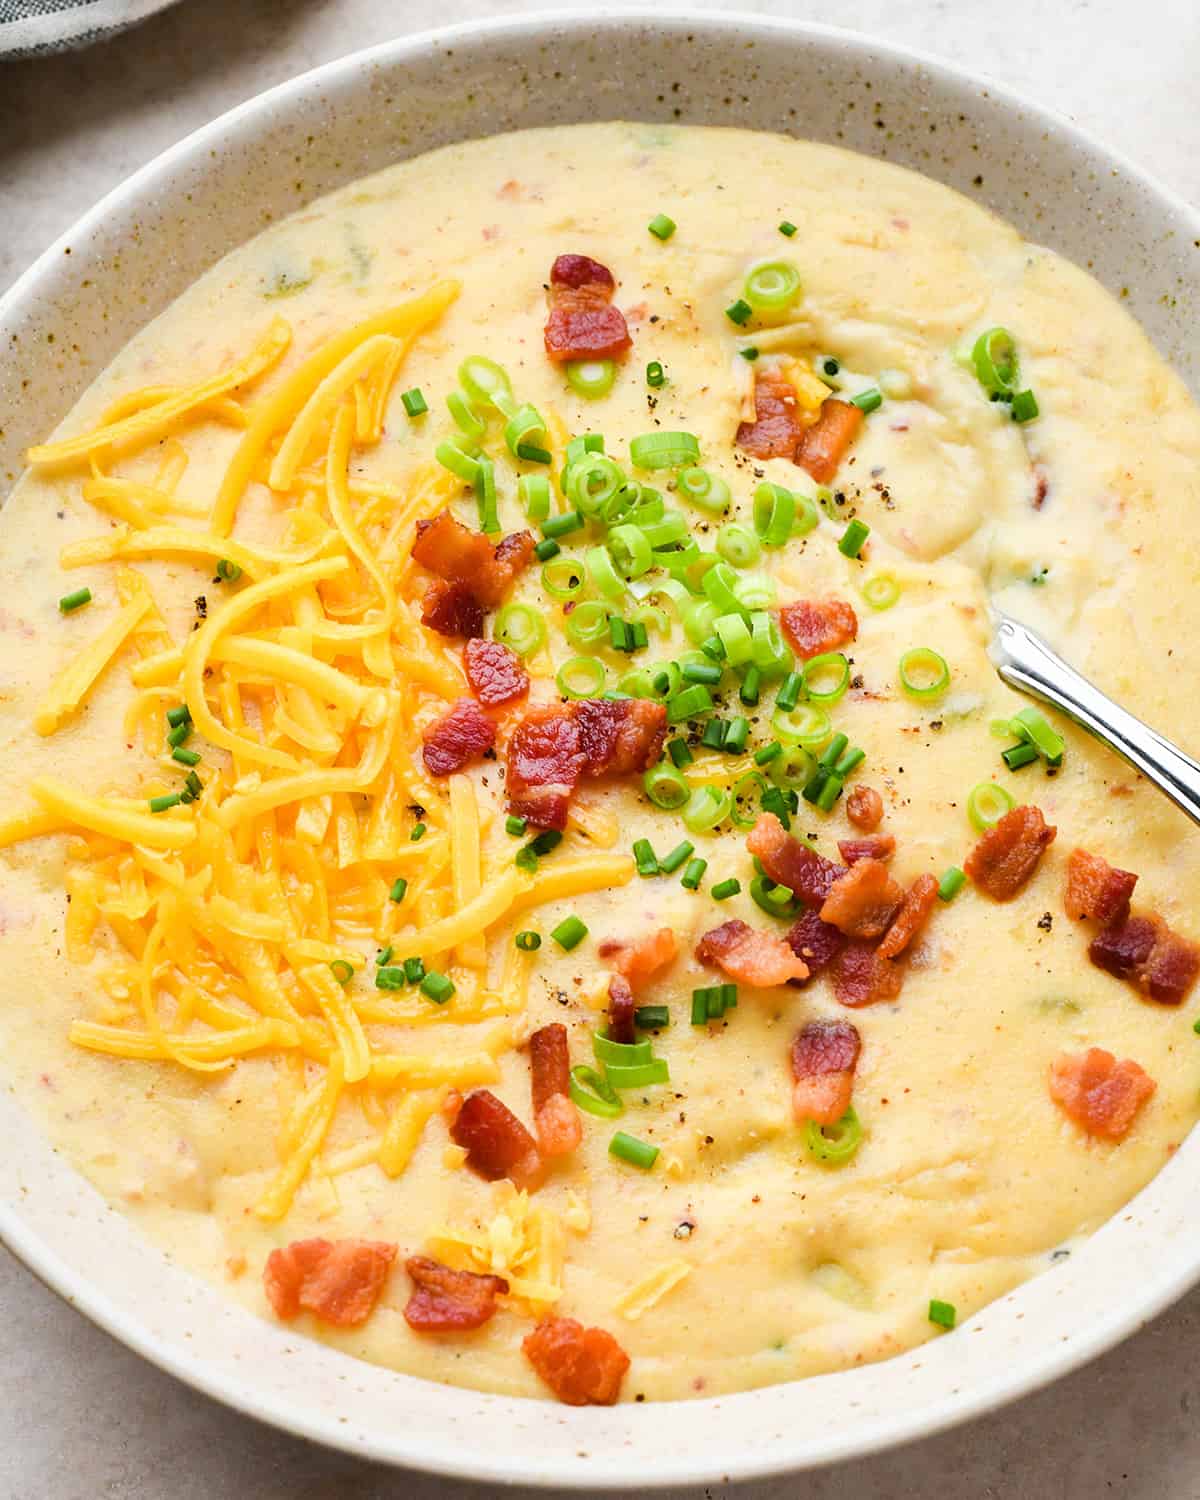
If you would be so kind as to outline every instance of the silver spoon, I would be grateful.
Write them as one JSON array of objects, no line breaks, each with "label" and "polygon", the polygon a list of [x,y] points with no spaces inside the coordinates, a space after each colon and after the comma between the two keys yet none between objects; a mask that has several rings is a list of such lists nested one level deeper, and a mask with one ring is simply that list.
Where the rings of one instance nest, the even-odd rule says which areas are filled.
[{"label": "silver spoon", "polygon": [[1112,700],[1060,658],[1041,637],[1009,617],[999,615],[990,655],[1003,681],[1055,707],[1108,746],[1166,794],[1194,822],[1200,823],[1200,764]]}]

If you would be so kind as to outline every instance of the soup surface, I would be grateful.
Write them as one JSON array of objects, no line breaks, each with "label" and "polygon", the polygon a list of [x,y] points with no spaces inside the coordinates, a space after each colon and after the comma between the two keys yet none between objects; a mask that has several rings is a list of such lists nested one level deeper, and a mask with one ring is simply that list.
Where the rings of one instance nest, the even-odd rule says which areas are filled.
[{"label": "soup surface", "polygon": [[[80,1170],[173,1258],[246,1304],[357,1356],[456,1385],[575,1400],[673,1399],[733,1391],[881,1359],[936,1336],[1069,1252],[1153,1177],[1196,1121],[1191,948],[1200,841],[1162,797],[1068,724],[1033,717],[987,661],[991,601],[1033,626],[1102,687],[1184,746],[1200,744],[1200,633],[1179,626],[1197,575],[1198,412],[1123,309],[1086,274],[930,179],[824,146],[737,131],[612,124],[524,133],[448,148],[351,185],[236,249],[133,341],[89,391],[7,501],[0,537],[0,700],[2,1052],[13,1085]],[[1129,883],[1076,848],[1141,874],[1128,917]],[[597,1345],[558,1318],[606,1331]]]}]

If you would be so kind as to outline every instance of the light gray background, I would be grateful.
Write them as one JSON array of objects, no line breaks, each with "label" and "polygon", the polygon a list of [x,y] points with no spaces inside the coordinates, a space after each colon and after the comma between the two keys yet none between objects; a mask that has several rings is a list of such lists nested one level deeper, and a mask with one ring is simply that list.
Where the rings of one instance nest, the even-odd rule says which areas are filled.
[{"label": "light gray background", "polygon": [[[353,49],[428,25],[432,10],[408,0],[188,0],[138,30],[88,52],[0,67],[0,290],[104,192],[183,134],[264,88]],[[454,1500],[486,1493],[472,1486],[396,1474],[321,1451],[236,1416],[147,1366],[64,1306],[0,1249],[0,1500]],[[991,1418],[892,1454],[806,1476],[738,1489],[747,1500],[1094,1500],[1200,1500],[1200,1296],[1200,1292],[1093,1366]],[[845,0],[836,8],[809,1],[742,2],[745,9],[848,24],[991,73],[1074,118],[1142,163],[1192,200],[1200,202],[1200,0]],[[450,21],[520,9],[486,0],[441,0],[435,15]],[[713,1484],[703,1500],[733,1492]]]}]

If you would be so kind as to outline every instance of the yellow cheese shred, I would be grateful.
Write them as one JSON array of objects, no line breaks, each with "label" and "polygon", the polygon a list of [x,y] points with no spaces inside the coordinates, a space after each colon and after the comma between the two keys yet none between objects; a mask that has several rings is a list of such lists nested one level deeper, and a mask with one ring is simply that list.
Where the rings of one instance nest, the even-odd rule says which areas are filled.
[{"label": "yellow cheese shred", "polygon": [[34,727],[39,735],[49,736],[78,711],[101,676],[123,647],[129,637],[152,607],[152,598],[144,591],[122,608],[111,622],[73,657],[52,683],[34,713]]},{"label": "yellow cheese shred", "polygon": [[622,1295],[614,1305],[614,1310],[621,1316],[630,1321],[636,1321],[691,1274],[693,1268],[688,1261],[677,1259],[663,1263],[650,1272]]}]

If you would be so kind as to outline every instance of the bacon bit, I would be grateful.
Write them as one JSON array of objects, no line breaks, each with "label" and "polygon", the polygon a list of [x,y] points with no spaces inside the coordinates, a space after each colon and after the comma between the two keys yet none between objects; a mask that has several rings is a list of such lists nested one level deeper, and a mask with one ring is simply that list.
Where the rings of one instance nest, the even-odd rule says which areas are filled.
[{"label": "bacon bit", "polygon": [[550,359],[557,362],[617,358],[629,348],[632,342],[624,316],[611,302],[615,289],[615,281],[609,269],[588,256],[569,254],[557,257],[551,270],[549,295],[550,309],[544,332],[545,350]]},{"label": "bacon bit", "polygon": [[317,1238],[293,1242],[270,1253],[264,1266],[263,1277],[265,1292],[278,1318],[288,1322],[304,1309],[333,1326],[350,1327],[362,1324],[372,1313],[397,1252],[396,1244],[349,1238],[337,1241]]},{"label": "bacon bit", "polygon": [[559,707],[540,707],[530,711],[516,727],[509,741],[506,780],[509,811],[541,828],[563,829],[566,825],[569,802],[577,784],[583,765],[578,724],[572,715]]},{"label": "bacon bit", "polygon": [[853,1008],[893,999],[900,993],[904,976],[904,963],[881,957],[874,943],[860,940],[850,940],[845,945],[834,960],[833,977],[835,996],[841,1004]]},{"label": "bacon bit", "polygon": [[823,401],[818,421],[803,432],[795,452],[795,462],[820,484],[828,484],[832,482],[843,457],[858,435],[864,419],[862,411],[855,405],[832,398]]},{"label": "bacon bit", "polygon": [[806,1023],[793,1040],[791,1051],[791,1064],[794,1081],[793,1096],[793,1111],[797,1121],[812,1120],[820,1125],[833,1125],[844,1116],[851,1103],[855,1069],[861,1049],[861,1039],[857,1027],[843,1020],[816,1020]]},{"label": "bacon bit", "polygon": [[774,814],[763,813],[758,818],[753,829],[747,837],[747,850],[758,859],[769,879],[792,890],[796,898],[808,905],[817,905],[825,900],[837,879],[846,873],[845,868],[824,858],[788,833]]},{"label": "bacon bit", "polygon": [[567,1030],[562,1023],[552,1023],[534,1032],[530,1038],[532,1105],[538,1144],[542,1155],[550,1158],[569,1154],[578,1147],[582,1138],[582,1128],[577,1108],[569,1093],[569,1074],[570,1066]]},{"label": "bacon bit", "polygon": [[981,837],[964,862],[964,871],[980,889],[997,901],[1007,901],[1017,894],[1032,876],[1046,848],[1055,840],[1057,828],[1046,824],[1040,809],[1031,805],[1022,805],[1012,809]]},{"label": "bacon bit", "polygon": [[536,1372],[562,1402],[574,1406],[615,1404],[622,1380],[630,1365],[629,1357],[612,1335],[599,1328],[585,1328],[575,1319],[548,1316],[523,1341],[522,1348]]},{"label": "bacon bit", "polygon": [[1096,966],[1134,985],[1159,1003],[1177,1005],[1184,999],[1200,972],[1200,949],[1175,933],[1157,916],[1143,917],[1127,915],[1105,928],[1089,945],[1089,957]]},{"label": "bacon bit", "polygon": [[422,605],[422,621],[426,626],[440,634],[452,637],[476,638],[482,635],[484,611],[468,585],[435,580],[426,591]]},{"label": "bacon bit", "polygon": [[895,838],[891,835],[881,835],[875,834],[860,839],[838,840],[839,851],[847,866],[852,866],[866,859],[885,861],[891,857],[895,849]]},{"label": "bacon bit", "polygon": [[431,775],[442,777],[458,771],[479,758],[495,743],[496,725],[483,712],[473,698],[463,698],[456,701],[450,710],[423,731],[423,756],[425,764]]},{"label": "bacon bit", "polygon": [[846,805],[846,815],[851,824],[858,829],[869,832],[877,828],[884,815],[884,808],[882,798],[876,790],[862,783],[858,783],[847,796]]},{"label": "bacon bit", "polygon": [[1067,884],[1064,905],[1069,917],[1076,920],[1093,919],[1106,926],[1127,916],[1131,896],[1138,879],[1136,874],[1113,867],[1105,860],[1081,848],[1075,848],[1068,859]]},{"label": "bacon bit", "polygon": [[765,366],[755,371],[754,389],[755,421],[739,423],[735,438],[736,445],[758,459],[780,457],[793,458],[804,430],[796,390],[778,367]]},{"label": "bacon bit", "polygon": [[673,929],[664,927],[638,940],[629,942],[613,939],[603,940],[598,946],[598,956],[605,960],[633,986],[638,987],[650,981],[657,973],[671,964],[677,956],[678,946]]},{"label": "bacon bit", "polygon": [[501,1277],[451,1269],[430,1257],[412,1256],[404,1264],[415,1286],[404,1311],[404,1318],[415,1331],[426,1333],[458,1332],[477,1328],[488,1322],[496,1312],[496,1296],[508,1293],[509,1283]]},{"label": "bacon bit", "polygon": [[525,695],[529,688],[529,676],[516,653],[501,642],[474,639],[468,641],[464,651],[464,667],[469,685],[481,703],[488,707],[498,707]]},{"label": "bacon bit", "polygon": [[1156,1002],[1178,1006],[1184,999],[1200,972],[1200,952],[1196,946],[1172,931],[1166,924],[1162,922],[1156,942],[1148,961],[1139,977],[1139,984]]},{"label": "bacon bit", "polygon": [[808,910],[801,915],[786,934],[786,940],[794,953],[806,963],[809,969],[810,978],[816,976],[828,966],[841,950],[846,940],[837,928],[823,921],[816,911]]},{"label": "bacon bit", "polygon": [[666,708],[664,704],[644,699],[607,700],[601,699],[580,699],[570,706],[579,728],[580,748],[584,756],[584,774],[595,777],[610,773],[621,774],[647,770],[659,760],[667,730]]},{"label": "bacon bit", "polygon": [[821,600],[799,600],[780,608],[780,623],[784,634],[795,653],[804,659],[835,650],[856,639],[858,624],[856,613],[848,603],[834,597]]},{"label": "bacon bit", "polygon": [[1127,916],[1123,920],[1113,923],[1094,938],[1089,947],[1089,957],[1096,966],[1121,979],[1135,979],[1138,972],[1150,957],[1158,935],[1158,925],[1152,918]]},{"label": "bacon bit", "polygon": [[494,546],[487,536],[463,526],[447,508],[431,519],[417,521],[412,557],[423,567],[445,581],[464,585],[484,608],[491,608],[500,603],[533,556],[535,543],[531,533],[524,531],[510,534]]},{"label": "bacon bit", "polygon": [[795,954],[786,941],[772,933],[755,929],[735,918],[702,935],[697,944],[696,955],[701,962],[719,967],[731,978],[754,987],[770,987],[784,984],[793,979],[806,979],[810,976],[807,964]]},{"label": "bacon bit", "polygon": [[1156,1083],[1137,1063],[1129,1059],[1117,1061],[1113,1054],[1101,1048],[1092,1047],[1082,1054],[1059,1054],[1051,1065],[1049,1075],[1049,1095],[1070,1118],[1090,1135],[1113,1141],[1121,1141],[1132,1127],[1139,1112],[1156,1090]]},{"label": "bacon bit", "polygon": [[607,1033],[612,1041],[624,1044],[633,1044],[636,1040],[634,1015],[635,1011],[635,998],[629,982],[622,974],[615,974],[610,978]]},{"label": "bacon bit", "polygon": [[890,875],[885,864],[875,859],[865,859],[858,862],[833,884],[820,910],[821,919],[835,926],[849,938],[878,939],[887,931],[904,896],[903,890]]},{"label": "bacon bit", "polygon": [[906,894],[901,908],[877,950],[881,959],[893,959],[906,950],[926,925],[936,905],[938,894],[938,881],[931,874],[919,876]]},{"label": "bacon bit", "polygon": [[478,1089],[467,1096],[450,1131],[452,1140],[467,1151],[466,1165],[486,1180],[493,1181],[507,1177],[518,1187],[533,1189],[541,1183],[544,1168],[536,1143],[524,1125],[490,1090]]}]

